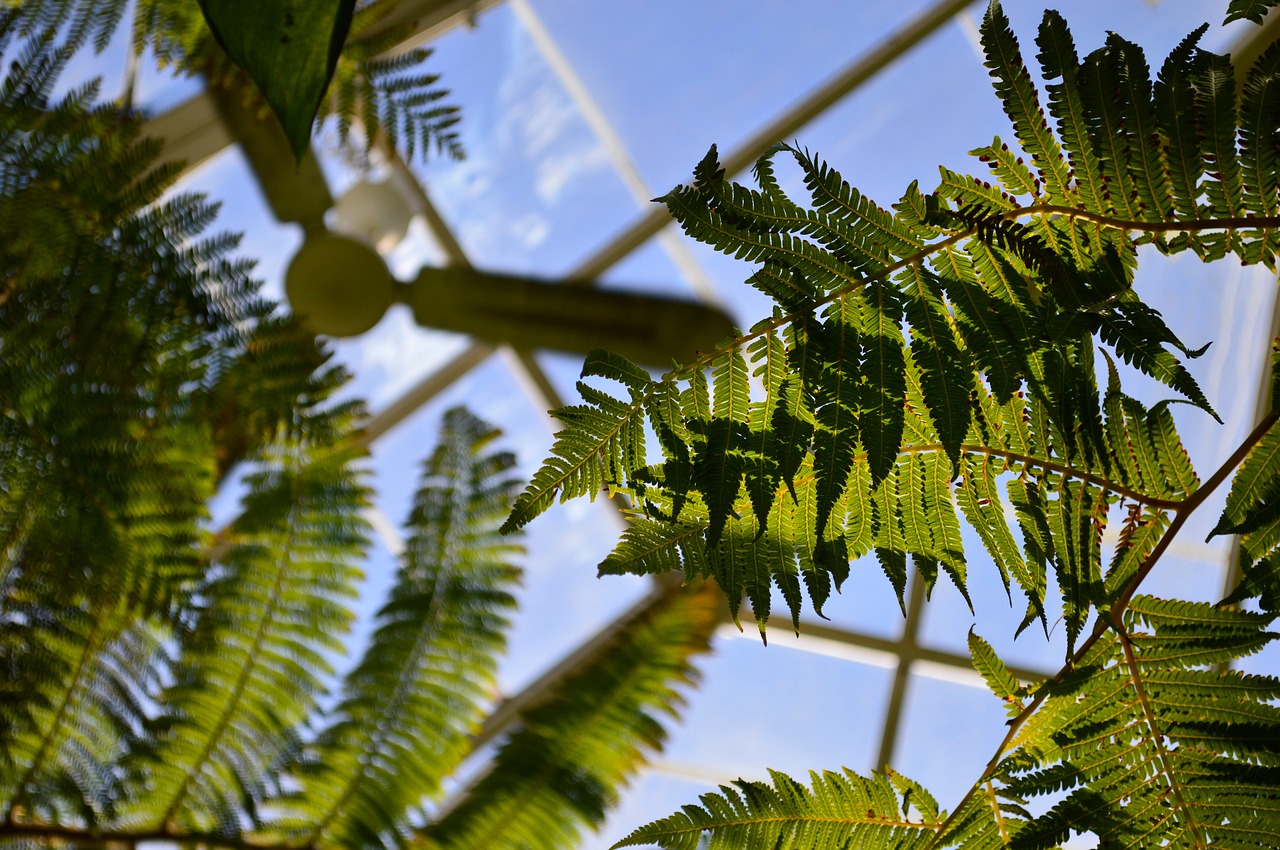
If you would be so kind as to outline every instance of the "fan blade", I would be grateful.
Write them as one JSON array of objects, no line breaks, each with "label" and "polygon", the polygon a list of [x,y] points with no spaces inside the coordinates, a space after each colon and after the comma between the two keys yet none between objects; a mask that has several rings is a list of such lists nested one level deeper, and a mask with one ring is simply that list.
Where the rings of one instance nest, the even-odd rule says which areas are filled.
[{"label": "fan blade", "polygon": [[603,347],[646,365],[666,367],[674,360],[687,363],[697,351],[707,351],[735,332],[733,322],[725,312],[698,302],[637,293],[628,293],[458,268],[424,269],[413,283],[401,288],[400,300],[410,306],[419,325],[464,333],[524,349],[544,348],[579,354]]}]

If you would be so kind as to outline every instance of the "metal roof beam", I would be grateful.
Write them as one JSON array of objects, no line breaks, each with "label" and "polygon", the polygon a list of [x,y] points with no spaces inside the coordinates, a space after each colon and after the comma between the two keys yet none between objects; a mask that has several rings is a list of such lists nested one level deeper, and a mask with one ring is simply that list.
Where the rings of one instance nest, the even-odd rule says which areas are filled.
[{"label": "metal roof beam", "polygon": [[[746,169],[773,145],[787,138],[827,110],[936,31],[975,0],[941,0],[895,33],[885,38],[871,51],[860,57],[752,136],[739,147],[721,159],[727,175],[734,175]],[[670,223],[671,219],[665,208],[655,205],[650,212],[627,228],[569,275],[570,279],[593,280],[645,243]]]}]

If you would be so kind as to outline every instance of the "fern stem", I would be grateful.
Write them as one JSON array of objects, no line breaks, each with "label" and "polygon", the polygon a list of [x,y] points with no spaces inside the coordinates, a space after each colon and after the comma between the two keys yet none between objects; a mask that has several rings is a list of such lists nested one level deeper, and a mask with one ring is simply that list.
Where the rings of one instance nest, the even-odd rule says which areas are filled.
[{"label": "fern stem", "polygon": [[184,833],[164,827],[150,830],[107,830],[50,824],[28,824],[0,823],[0,839],[28,839],[35,843],[54,845],[69,842],[76,846],[98,847],[108,850],[122,846],[133,847],[150,842],[168,842],[187,847],[217,848],[221,850],[318,850],[313,846],[283,843],[261,842],[248,838],[239,838],[213,833]]},{"label": "fern stem", "polygon": [[[1010,210],[998,217],[1000,221],[1010,222],[1029,217],[1051,215],[1082,219],[1117,230],[1148,232],[1194,231],[1229,229],[1267,229],[1280,228],[1280,216],[1240,217],[1168,222],[1147,222],[1113,218],[1073,207],[1039,203]],[[870,283],[887,279],[899,270],[924,262],[935,253],[979,234],[980,227],[974,226],[956,232],[945,238],[927,245],[919,251],[885,267],[877,272],[835,287],[821,297],[811,299],[806,305],[803,315],[813,314],[820,308],[835,302],[848,293]],[[752,330],[731,339],[727,345],[719,346],[662,376],[663,383],[681,379],[711,365],[715,360],[748,343],[789,324],[802,314],[797,311],[781,313],[769,321],[760,323]]]},{"label": "fern stem", "polygon": [[[1111,480],[1076,468],[1066,464],[981,445],[962,444],[959,449],[963,453],[981,455],[1018,462],[1028,466],[1035,466],[1089,483],[1133,501],[1152,507],[1169,510],[1177,510],[1185,501],[1161,499],[1143,494]],[[901,454],[908,454],[926,451],[944,451],[945,447],[940,444],[928,444],[919,446],[902,447]]]},{"label": "fern stem", "polygon": [[1157,725],[1155,713],[1142,680],[1142,674],[1134,654],[1130,637],[1122,622],[1113,622],[1112,627],[1116,634],[1121,647],[1135,692],[1150,734],[1150,738],[1157,752],[1161,771],[1165,776],[1174,799],[1176,807],[1185,813],[1187,820],[1187,826],[1195,835],[1195,848],[1206,848],[1208,843],[1202,827],[1196,825],[1192,816],[1192,810],[1183,796],[1175,777],[1175,773],[1163,740],[1163,734]]},{"label": "fern stem", "polygon": [[[199,755],[191,764],[186,779],[167,806],[160,820],[162,827],[171,821],[190,792],[192,785],[203,771],[208,760],[221,741],[221,737],[231,720],[257,663],[257,656],[266,637],[267,630],[274,621],[282,595],[282,589],[290,560],[290,547],[283,552],[278,560],[271,594],[243,667],[227,700],[223,713],[215,725]],[[292,502],[294,508],[290,510],[290,530],[297,519],[297,504],[300,496],[296,474],[292,483],[294,490]]]},{"label": "fern stem", "polygon": [[1176,509],[1174,518],[1169,528],[1135,574],[1129,583],[1112,604],[1111,615],[1113,622],[1118,623],[1118,618],[1128,604],[1133,595],[1190,516],[1217,487],[1224,483],[1234,470],[1277,421],[1277,413],[1269,412],[1229,457],[1201,487]]},{"label": "fern stem", "polygon": [[90,660],[95,656],[100,643],[99,636],[103,627],[103,622],[100,618],[93,626],[68,687],[64,691],[63,697],[32,761],[15,787],[14,796],[7,809],[4,820],[5,826],[14,825],[23,800],[28,797],[28,787],[41,771],[63,729],[64,720],[68,715],[71,708],[76,703],[85,677],[90,667]]},{"label": "fern stem", "polygon": [[989,781],[985,782],[986,794],[990,805],[1003,843],[1008,846],[1009,840],[1009,836],[1001,812],[999,802],[997,798],[993,784]]},{"label": "fern stem", "polygon": [[1112,229],[1153,233],[1214,230],[1251,230],[1280,228],[1280,216],[1252,216],[1183,221],[1151,222],[1115,218],[1069,206],[1042,204],[1018,209],[1002,217],[1007,220],[1031,214],[1060,215],[1089,221]]},{"label": "fern stem", "polygon": [[[1135,593],[1186,521],[1214,490],[1227,480],[1233,471],[1276,423],[1279,418],[1275,412],[1269,412],[1229,457],[1200,488],[1175,509],[1175,516],[1168,529],[1125,588],[1112,603],[1109,617],[1099,617],[1091,634],[1076,650],[1052,680],[1060,682],[1108,631],[1122,628],[1120,617]],[[942,824],[936,838],[924,850],[930,850],[938,846],[937,841],[947,837],[947,828],[977,792],[990,781],[1002,758],[1028,719],[1034,715],[1049,693],[1041,688],[1022,711],[1008,722],[1008,731],[985,768],[979,780],[971,787]]]}]

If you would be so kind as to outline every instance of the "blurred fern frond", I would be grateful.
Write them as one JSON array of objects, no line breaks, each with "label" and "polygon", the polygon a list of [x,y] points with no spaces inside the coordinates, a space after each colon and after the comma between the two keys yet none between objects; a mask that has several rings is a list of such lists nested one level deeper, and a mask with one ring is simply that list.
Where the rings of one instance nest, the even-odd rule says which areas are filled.
[{"label": "blurred fern frond", "polygon": [[[261,297],[233,237],[206,233],[217,209],[201,197],[172,191],[173,167],[154,163],[157,150],[129,111],[97,103],[94,85],[55,98],[57,75],[84,33],[50,17],[39,34],[24,33],[28,11],[0,13],[0,50],[20,51],[0,85],[0,501],[0,846],[137,846],[157,841],[230,850],[325,850],[353,847],[392,848],[438,840],[459,821],[423,822],[423,807],[439,805],[464,759],[475,757],[474,736],[494,706],[497,665],[514,605],[520,546],[497,532],[516,491],[511,453],[494,449],[497,431],[462,409],[448,412],[407,523],[409,542],[368,646],[344,678],[333,673],[348,646],[369,540],[363,405],[343,398],[346,374],[308,332]],[[705,648],[717,620],[706,594],[669,592],[586,669],[490,734],[508,739],[485,779],[504,788],[505,805],[531,813],[491,846],[515,847],[548,822],[566,837],[598,824],[601,811],[656,746],[694,675],[688,659]],[[531,746],[554,752],[563,795],[548,797],[548,784],[529,781],[528,758],[506,755]],[[222,487],[242,492],[235,518],[214,531],[209,506]],[[548,716],[576,717],[572,730]],[[578,794],[584,776],[594,797]]]}]

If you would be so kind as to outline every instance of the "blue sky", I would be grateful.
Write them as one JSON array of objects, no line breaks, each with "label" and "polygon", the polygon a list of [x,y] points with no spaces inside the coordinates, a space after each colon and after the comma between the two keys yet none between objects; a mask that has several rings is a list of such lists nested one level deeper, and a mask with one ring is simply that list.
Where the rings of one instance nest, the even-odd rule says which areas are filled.
[{"label": "blue sky", "polygon": [[[644,186],[655,196],[684,180],[711,143],[731,148],[927,5],[919,0],[895,3],[634,0],[531,0],[520,10],[501,4],[441,38],[431,64],[463,109],[464,162],[432,161],[416,171],[475,266],[554,278],[571,270],[644,212],[610,160],[610,153],[529,32],[530,14],[541,22],[615,131]],[[641,777],[603,832],[584,846],[605,848],[635,826],[670,812],[725,779],[763,777],[767,766],[803,775],[808,768],[869,770],[876,755],[892,671],[874,657],[855,660],[799,651],[781,628],[769,644],[726,635],[703,665],[703,683],[656,770]],[[885,206],[913,179],[931,189],[940,163],[967,172],[978,167],[965,151],[1012,135],[980,63],[974,37],[979,5],[950,23],[901,61],[797,133],[796,138]],[[1274,282],[1255,270],[1144,256],[1139,289],[1191,345],[1218,340],[1192,368],[1229,425],[1221,428],[1190,408],[1177,412],[1188,451],[1204,477],[1248,428]],[[501,674],[504,689],[515,690],[635,600],[646,588],[640,580],[593,577],[621,527],[608,505],[580,501],[545,515],[528,530],[524,603]],[[545,455],[552,441],[549,423],[505,358],[495,355],[376,444],[372,461],[381,512],[397,523],[407,514],[420,460],[429,452],[442,411],[461,402],[504,429],[527,475]],[[963,674],[927,669],[910,681],[896,768],[926,784],[946,805],[966,789],[971,778],[955,766],[983,764],[1004,731],[1002,705]],[[372,333],[337,346],[356,377],[356,388],[377,410],[466,346],[463,337],[415,327],[403,309],[394,309]],[[1221,20],[1223,2],[1115,0],[1062,5],[1082,53],[1099,45],[1109,29],[1143,45],[1152,65],[1199,22]],[[722,304],[745,326],[768,312],[763,297],[741,283],[748,269],[686,240],[674,251],[654,240],[609,271],[604,284],[692,297],[695,290],[677,263],[681,252],[692,258]],[[224,204],[219,226],[246,233],[243,245],[273,294],[301,235],[272,221],[236,151],[225,151],[185,182]],[[1034,628],[1013,641],[1022,606],[1011,609],[977,539],[966,537],[974,601],[983,634],[1014,663],[1050,669],[1063,654],[1061,628],[1048,641]],[[858,563],[846,588],[826,609],[833,622],[892,639],[902,627],[897,604],[874,563]],[[1152,592],[1204,596],[1204,572],[1217,570],[1226,546],[1201,544],[1208,526],[1189,528],[1151,583]],[[920,639],[928,645],[961,653],[974,616],[943,580],[925,614]],[[403,279],[444,256],[419,221],[390,263]],[[193,83],[146,72],[138,88],[143,104],[162,110],[193,90]],[[572,400],[579,362],[570,356],[541,354],[538,360],[563,395]],[[1005,5],[1029,58],[1041,4],[1012,0]],[[336,194],[358,177],[324,136],[325,166]],[[73,68],[73,78],[105,72],[110,90],[122,56],[118,43],[102,58]],[[392,567],[385,546],[371,560],[371,595]],[[1222,49],[1239,31],[1214,26],[1206,46]],[[1125,388],[1151,402],[1163,395],[1133,380]],[[1277,666],[1275,653],[1248,664]],[[782,169],[785,186],[798,186],[795,174]]]}]

